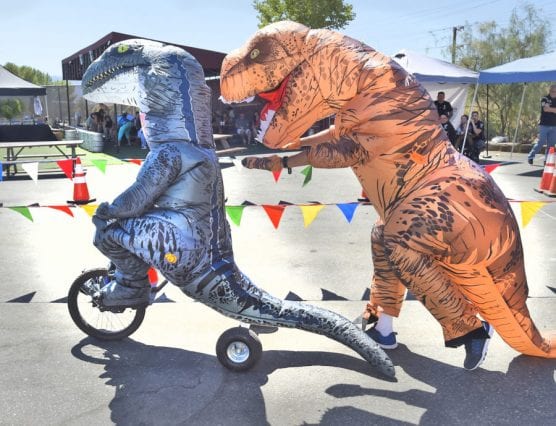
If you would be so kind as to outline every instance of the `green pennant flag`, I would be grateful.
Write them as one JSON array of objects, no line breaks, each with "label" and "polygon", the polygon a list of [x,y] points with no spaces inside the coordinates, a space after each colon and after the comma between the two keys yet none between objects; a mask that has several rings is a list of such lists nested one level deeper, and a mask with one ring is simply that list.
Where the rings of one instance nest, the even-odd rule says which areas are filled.
[{"label": "green pennant flag", "polygon": [[312,177],[312,167],[313,166],[309,165],[300,172],[304,175],[305,175],[305,178],[302,186],[304,187],[307,183],[308,184]]},{"label": "green pennant flag", "polygon": [[33,222],[33,218],[28,207],[20,206],[22,207],[8,207],[12,210],[17,212],[21,214],[25,217]]},{"label": "green pennant flag", "polygon": [[246,206],[225,206],[226,210],[227,213],[233,223],[239,227],[241,221],[243,210]]},{"label": "green pennant flag", "polygon": [[92,159],[91,161],[94,166],[96,166],[104,175],[106,168],[107,160],[105,159]]}]

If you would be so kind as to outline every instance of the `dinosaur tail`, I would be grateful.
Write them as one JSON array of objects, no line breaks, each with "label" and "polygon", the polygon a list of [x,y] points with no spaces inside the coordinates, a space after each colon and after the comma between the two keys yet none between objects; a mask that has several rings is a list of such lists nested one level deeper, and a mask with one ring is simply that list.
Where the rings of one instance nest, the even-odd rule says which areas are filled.
[{"label": "dinosaur tail", "polygon": [[492,325],[503,340],[511,347],[517,351],[525,355],[549,358],[556,358],[556,331],[550,332],[543,337],[538,330],[530,316],[527,308],[525,304],[518,310],[512,309],[495,286],[489,286],[491,291],[482,291],[478,299],[476,299],[475,304],[479,309],[481,316]]},{"label": "dinosaur tail", "polygon": [[357,326],[346,318],[331,311],[311,305],[294,301],[287,301],[276,298],[256,286],[232,263],[220,262],[199,280],[193,283],[180,287],[184,293],[193,298],[202,302],[226,316],[248,323],[301,329],[328,337],[351,348],[385,376],[394,377],[395,371],[392,362],[380,347]]}]

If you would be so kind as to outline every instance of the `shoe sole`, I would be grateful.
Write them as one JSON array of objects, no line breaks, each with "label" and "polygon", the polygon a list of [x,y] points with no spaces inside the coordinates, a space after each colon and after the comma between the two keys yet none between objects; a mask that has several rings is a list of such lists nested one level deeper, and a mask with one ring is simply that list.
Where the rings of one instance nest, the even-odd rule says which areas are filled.
[{"label": "shoe sole", "polygon": [[471,371],[472,371],[478,368],[484,361],[486,357],[488,349],[488,347],[494,331],[493,327],[489,323],[489,328],[487,331],[489,338],[486,342],[484,347],[483,348],[482,355],[480,361],[472,368],[466,368],[466,370]]},{"label": "shoe sole", "polygon": [[390,350],[395,349],[398,347],[397,341],[395,344],[389,345],[382,344],[375,341],[382,349]]}]

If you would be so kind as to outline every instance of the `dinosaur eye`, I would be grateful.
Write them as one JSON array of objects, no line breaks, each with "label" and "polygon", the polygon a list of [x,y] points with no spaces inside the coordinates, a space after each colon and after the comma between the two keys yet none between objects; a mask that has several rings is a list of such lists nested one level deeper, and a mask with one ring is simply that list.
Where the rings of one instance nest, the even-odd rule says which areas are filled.
[{"label": "dinosaur eye", "polygon": [[129,46],[124,44],[125,45],[122,45],[118,46],[117,51],[119,53],[125,53],[127,50],[128,52]]},{"label": "dinosaur eye", "polygon": [[256,49],[256,48],[252,50],[250,54],[250,58],[253,59],[257,58],[258,57],[260,53],[259,49]]}]

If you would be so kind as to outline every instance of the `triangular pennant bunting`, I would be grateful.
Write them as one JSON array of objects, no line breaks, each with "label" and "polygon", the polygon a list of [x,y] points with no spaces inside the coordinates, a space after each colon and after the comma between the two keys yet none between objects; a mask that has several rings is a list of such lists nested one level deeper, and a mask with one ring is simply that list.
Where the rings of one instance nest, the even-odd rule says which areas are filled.
[{"label": "triangular pennant bunting", "polygon": [[282,172],[282,169],[281,169],[277,171],[274,171],[272,172],[275,182],[279,182],[278,181]]},{"label": "triangular pennant bunting", "polygon": [[302,185],[303,187],[309,183],[312,178],[312,166],[309,165],[301,171],[301,175],[302,173],[305,177],[304,181]]},{"label": "triangular pennant bunting", "polygon": [[496,164],[489,164],[484,166],[484,170],[488,173],[490,174],[491,173],[497,168],[501,165],[498,163]]},{"label": "triangular pennant bunting", "polygon": [[94,204],[89,204],[87,205],[81,205],[80,207],[86,212],[89,217],[92,217],[98,207],[98,205]]},{"label": "triangular pennant bunting", "polygon": [[21,164],[21,165],[23,169],[31,178],[35,183],[38,183],[38,162],[33,162],[31,163],[25,163]]},{"label": "triangular pennant bunting", "polygon": [[103,174],[105,173],[106,169],[107,160],[105,159],[92,159],[91,161],[93,165],[99,169]]},{"label": "triangular pennant bunting", "polygon": [[240,226],[243,210],[246,206],[226,206],[226,211],[231,220],[236,226]]},{"label": "triangular pennant bunting", "polygon": [[138,159],[128,159],[127,161],[134,164],[141,166],[142,162],[142,160]]},{"label": "triangular pennant bunting", "polygon": [[49,205],[51,206],[46,206],[52,209],[58,210],[63,212],[73,217],[74,216],[69,206],[61,205]]},{"label": "triangular pennant bunting", "polygon": [[31,221],[33,221],[33,218],[28,207],[20,206],[18,207],[9,207],[10,209],[19,213]]},{"label": "triangular pennant bunting", "polygon": [[356,209],[358,207],[358,203],[340,203],[342,204],[337,204],[337,207],[341,210],[345,217],[348,223],[351,223],[352,220]]},{"label": "triangular pennant bunting", "polygon": [[1,160],[0,162],[0,181],[4,180],[3,179],[3,166]]},{"label": "triangular pennant bunting", "polygon": [[307,227],[312,223],[318,214],[324,207],[325,206],[321,204],[319,205],[301,205],[299,206],[302,212],[304,221],[304,226]]},{"label": "triangular pennant bunting", "polygon": [[73,160],[71,159],[68,159],[64,160],[60,160],[56,162],[57,164],[67,177],[71,180],[72,180],[73,176]]},{"label": "triangular pennant bunting", "polygon": [[276,230],[277,229],[278,229],[283,213],[286,207],[285,205],[262,205],[263,208],[267,214]]},{"label": "triangular pennant bunting", "polygon": [[36,291],[34,291],[24,295],[7,301],[7,303],[30,303],[36,293]]},{"label": "triangular pennant bunting", "polygon": [[547,203],[543,202],[524,202],[526,201],[520,203],[521,207],[522,219],[522,227],[526,227],[527,225],[540,209]]}]

